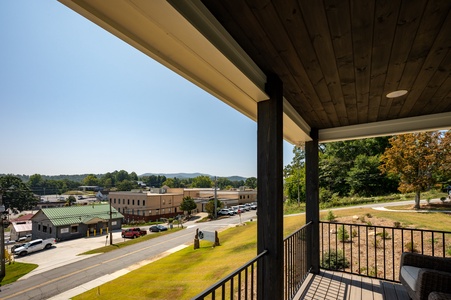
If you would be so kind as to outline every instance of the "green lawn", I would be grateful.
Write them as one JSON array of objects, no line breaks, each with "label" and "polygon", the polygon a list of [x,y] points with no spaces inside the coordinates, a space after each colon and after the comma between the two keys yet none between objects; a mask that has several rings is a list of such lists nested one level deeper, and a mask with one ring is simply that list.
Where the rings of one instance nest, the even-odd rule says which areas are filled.
[{"label": "green lawn", "polygon": [[14,282],[20,278],[33,270],[39,266],[36,264],[23,263],[17,262],[15,262],[10,264],[6,264],[5,269],[6,276],[5,277],[0,283],[2,284],[0,285],[4,285]]},{"label": "green lawn", "polygon": [[155,233],[145,235],[145,236],[134,239],[127,239],[123,242],[105,246],[100,248],[95,249],[79,254],[82,255],[95,254],[100,253],[104,253],[112,251],[116,249],[121,248],[144,241],[156,238],[160,236],[170,234],[177,231],[182,230],[182,228],[176,227],[173,228],[166,231]]},{"label": "green lawn", "polygon": [[130,299],[189,299],[242,265],[256,256],[256,222],[251,222],[244,226],[235,227],[219,233],[220,246],[213,248],[211,242],[205,241],[200,241],[200,249],[194,250],[192,246],[186,248],[139,269],[78,296],[72,299],[113,299],[117,298]]}]

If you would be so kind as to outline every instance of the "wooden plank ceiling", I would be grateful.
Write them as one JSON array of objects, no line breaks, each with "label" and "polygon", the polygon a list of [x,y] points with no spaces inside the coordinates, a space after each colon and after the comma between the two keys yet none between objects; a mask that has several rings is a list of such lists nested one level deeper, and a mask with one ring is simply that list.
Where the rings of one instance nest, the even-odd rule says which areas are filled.
[{"label": "wooden plank ceiling", "polygon": [[[202,0],[202,2],[228,32],[266,74],[275,73],[283,80],[285,97],[305,121],[313,128],[323,129],[451,112],[451,50],[451,0],[445,0],[364,0],[325,0],[321,1],[301,0],[252,0],[240,1]],[[397,90],[408,90],[406,95],[392,99],[386,97],[387,93]]]}]

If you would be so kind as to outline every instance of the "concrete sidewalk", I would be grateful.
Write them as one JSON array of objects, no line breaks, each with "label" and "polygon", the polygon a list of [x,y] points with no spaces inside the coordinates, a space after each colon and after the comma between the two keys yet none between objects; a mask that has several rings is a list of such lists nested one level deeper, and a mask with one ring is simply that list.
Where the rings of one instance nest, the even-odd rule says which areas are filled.
[{"label": "concrete sidewalk", "polygon": [[[96,249],[104,246],[109,245],[109,234],[99,236],[76,239],[57,243],[54,248],[47,250],[38,252],[22,257],[16,257],[14,261],[35,264],[39,267],[19,279],[20,280],[26,279],[37,274],[62,266],[85,259],[98,254],[86,255],[80,255],[80,254],[90,250]],[[199,213],[193,217],[190,221],[183,223],[183,227],[193,226],[196,221],[208,215],[205,213]],[[123,242],[126,240],[121,237],[121,230],[113,231],[113,243],[115,244]],[[148,231],[150,226],[139,226]],[[51,259],[49,259],[49,254],[51,255]]]}]

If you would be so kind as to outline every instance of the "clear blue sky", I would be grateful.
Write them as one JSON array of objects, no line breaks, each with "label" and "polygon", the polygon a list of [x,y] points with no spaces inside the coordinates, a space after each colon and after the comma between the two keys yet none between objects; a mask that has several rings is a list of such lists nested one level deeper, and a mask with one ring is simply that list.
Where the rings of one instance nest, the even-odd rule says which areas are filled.
[{"label": "clear blue sky", "polygon": [[[104,173],[122,169],[139,175],[148,172],[155,173],[198,172],[221,176],[238,175],[248,177],[257,176],[256,147],[257,124],[194,85],[66,7],[55,0],[26,1],[22,0],[0,1],[0,53],[1,57],[0,78],[0,174],[35,174],[50,175],[67,174]],[[292,146],[284,141],[284,166],[292,160]]]}]

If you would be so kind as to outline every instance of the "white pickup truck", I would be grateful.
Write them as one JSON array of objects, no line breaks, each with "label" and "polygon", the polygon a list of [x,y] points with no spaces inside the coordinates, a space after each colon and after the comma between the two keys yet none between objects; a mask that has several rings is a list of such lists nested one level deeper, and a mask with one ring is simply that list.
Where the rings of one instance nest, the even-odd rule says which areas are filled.
[{"label": "white pickup truck", "polygon": [[14,249],[14,254],[17,255],[24,256],[30,253],[42,250],[51,248],[56,242],[55,239],[51,238],[49,239],[44,239],[46,240],[41,239],[33,240],[27,243],[21,247]]}]

